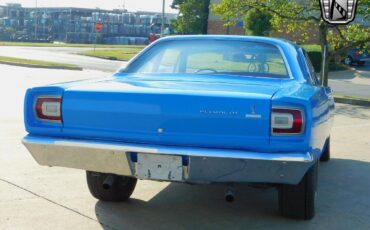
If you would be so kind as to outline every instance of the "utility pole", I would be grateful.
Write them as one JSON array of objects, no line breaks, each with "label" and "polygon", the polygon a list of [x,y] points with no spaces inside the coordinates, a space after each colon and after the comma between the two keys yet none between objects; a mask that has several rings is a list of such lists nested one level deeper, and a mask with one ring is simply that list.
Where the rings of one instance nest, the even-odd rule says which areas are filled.
[{"label": "utility pole", "polygon": [[37,0],[35,1],[36,7],[35,12],[36,10],[35,15],[35,42],[37,39],[37,31],[38,27],[37,29],[38,25],[38,2]]},{"label": "utility pole", "polygon": [[165,0],[163,0],[162,8],[162,12],[161,27],[161,37],[165,36],[164,35],[164,26],[165,12]]},{"label": "utility pole", "polygon": [[322,62],[323,68],[322,67],[323,71],[321,74],[321,84],[326,87],[328,86],[328,70],[329,72],[328,58],[329,54],[328,50],[328,46],[329,45],[325,44],[323,52],[323,58]]}]

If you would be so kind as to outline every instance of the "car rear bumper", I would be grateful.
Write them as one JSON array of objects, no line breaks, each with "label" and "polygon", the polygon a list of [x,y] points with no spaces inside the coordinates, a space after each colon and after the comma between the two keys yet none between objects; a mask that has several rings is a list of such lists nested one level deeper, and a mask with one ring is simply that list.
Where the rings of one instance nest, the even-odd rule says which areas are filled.
[{"label": "car rear bumper", "polygon": [[353,61],[351,62],[365,62],[370,61],[370,57],[353,57],[352,59]]},{"label": "car rear bumper", "polygon": [[23,142],[34,158],[40,165],[65,167],[105,173],[110,173],[127,176],[137,177],[135,159],[134,155],[140,153],[166,155],[183,157],[183,164],[184,174],[181,182],[196,183],[233,182],[262,183],[278,183],[297,184],[314,162],[313,154],[309,153],[267,153],[233,150],[163,146],[89,140],[70,139],[43,137],[29,135],[24,138]]}]

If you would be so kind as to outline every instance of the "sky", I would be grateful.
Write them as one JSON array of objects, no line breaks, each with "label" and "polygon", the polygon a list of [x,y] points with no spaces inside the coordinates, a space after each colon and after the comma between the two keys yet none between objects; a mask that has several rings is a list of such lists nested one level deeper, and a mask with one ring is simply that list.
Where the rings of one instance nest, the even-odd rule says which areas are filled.
[{"label": "sky", "polygon": [[[123,8],[123,4],[128,11],[143,11],[162,12],[162,0],[37,0],[38,7],[75,7],[90,8],[94,8],[98,7],[102,9],[112,9]],[[36,4],[36,0],[0,0],[0,5],[4,5],[7,3],[19,3],[23,5],[21,6],[28,7],[34,7]],[[166,10],[167,13],[177,13],[177,11],[170,8],[172,0],[165,0]]]}]

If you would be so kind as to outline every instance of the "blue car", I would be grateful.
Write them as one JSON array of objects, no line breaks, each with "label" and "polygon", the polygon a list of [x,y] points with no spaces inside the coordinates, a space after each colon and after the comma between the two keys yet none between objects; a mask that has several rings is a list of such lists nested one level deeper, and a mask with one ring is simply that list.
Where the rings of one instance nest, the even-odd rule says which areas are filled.
[{"label": "blue car", "polygon": [[279,208],[283,216],[298,219],[311,219],[314,215],[315,199],[317,187],[318,162],[330,160],[330,133],[333,121],[334,103],[331,88],[321,86],[306,52],[301,48],[287,41],[273,38],[236,36],[175,36],[160,39],[149,46],[111,77],[95,80],[72,82],[29,89],[26,94],[24,112],[25,126],[28,134],[22,141],[39,165],[65,167],[86,170],[88,186],[92,195],[101,201],[126,201],[132,194],[138,179],[177,182],[196,184],[225,183],[231,186],[225,197],[229,202],[234,199],[232,183],[247,183],[252,186],[272,186],[277,188],[279,193]]}]

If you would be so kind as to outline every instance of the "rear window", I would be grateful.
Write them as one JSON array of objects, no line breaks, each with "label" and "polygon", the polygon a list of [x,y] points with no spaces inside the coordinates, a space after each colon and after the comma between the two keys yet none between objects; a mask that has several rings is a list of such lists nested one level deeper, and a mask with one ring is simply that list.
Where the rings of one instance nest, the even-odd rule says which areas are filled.
[{"label": "rear window", "polygon": [[159,43],[153,47],[128,67],[125,72],[132,73],[157,74],[220,74],[244,76],[272,77],[285,78],[289,77],[284,59],[279,49],[272,45],[258,42],[254,42],[206,40],[196,40],[192,41],[170,41]]}]

